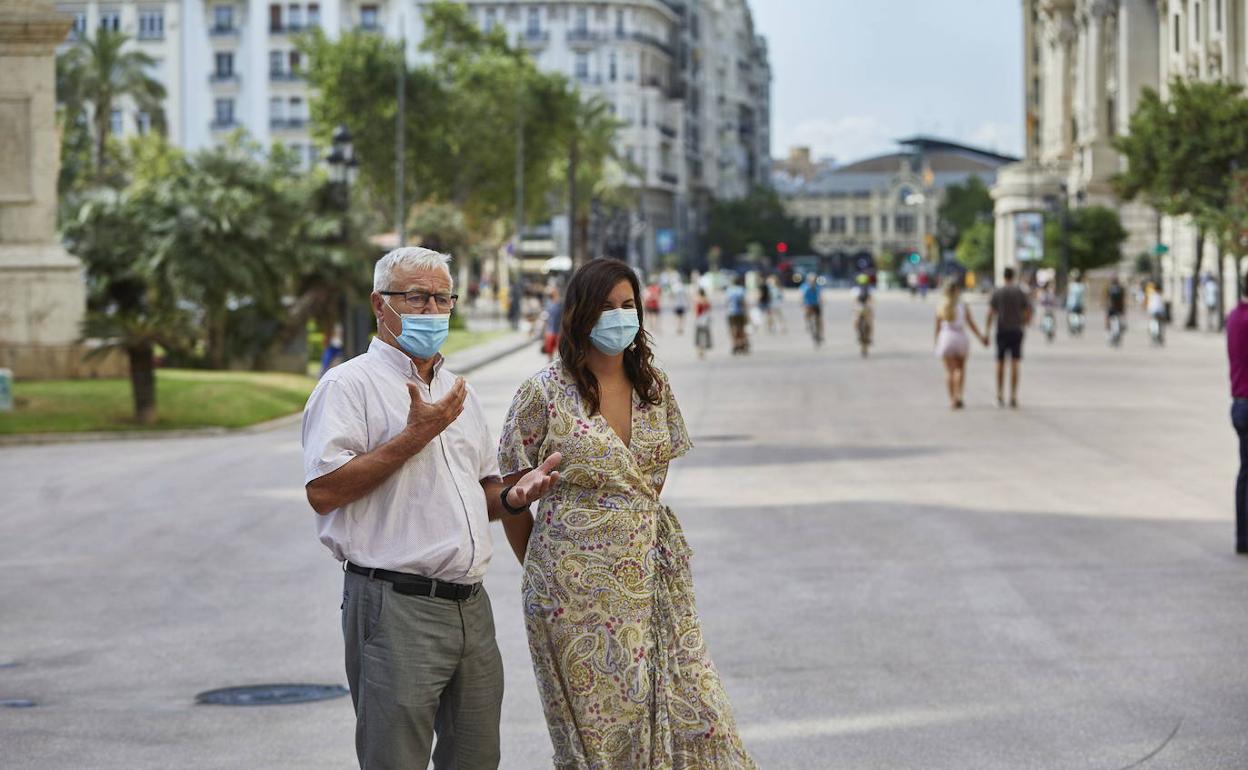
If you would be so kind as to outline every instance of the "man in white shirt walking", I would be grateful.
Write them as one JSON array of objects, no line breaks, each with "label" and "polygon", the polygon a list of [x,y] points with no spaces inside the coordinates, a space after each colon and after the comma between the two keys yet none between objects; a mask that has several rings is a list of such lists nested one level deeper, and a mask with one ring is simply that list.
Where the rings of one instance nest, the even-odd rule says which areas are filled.
[{"label": "man in white shirt walking", "polygon": [[379,330],[366,353],[327,372],[311,395],[304,411],[303,436],[306,496],[316,512],[319,538],[345,567],[342,615],[347,675],[357,718],[356,747],[361,768],[425,768],[431,756],[437,770],[493,770],[499,766],[499,721],[503,680],[490,603],[481,583],[492,553],[488,521],[525,510],[557,482],[558,453],[509,488],[500,479],[496,452],[478,398],[465,382],[443,369],[439,350],[449,332],[449,315],[455,304],[447,255],[420,248],[398,248],[376,264],[371,300]]}]

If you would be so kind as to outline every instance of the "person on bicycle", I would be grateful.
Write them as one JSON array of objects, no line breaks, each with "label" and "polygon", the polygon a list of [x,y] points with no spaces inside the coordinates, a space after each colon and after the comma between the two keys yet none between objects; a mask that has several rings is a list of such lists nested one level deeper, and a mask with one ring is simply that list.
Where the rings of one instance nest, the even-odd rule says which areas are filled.
[{"label": "person on bicycle", "polygon": [[1127,294],[1118,277],[1114,275],[1106,291],[1107,306],[1106,329],[1110,329],[1111,322],[1115,317],[1124,327],[1126,308]]},{"label": "person on bicycle", "polygon": [[867,355],[867,350],[871,343],[873,332],[873,306],[872,295],[869,277],[864,272],[856,277],[856,287],[854,291],[855,308],[854,327],[863,356]]},{"label": "person on bicycle", "polygon": [[1066,309],[1069,314],[1083,314],[1086,294],[1086,286],[1082,280],[1082,275],[1080,271],[1076,269],[1071,272],[1070,279],[1067,289],[1066,304]]},{"label": "person on bicycle", "polygon": [[817,274],[812,272],[808,274],[803,289],[802,298],[806,323],[816,346],[821,345],[823,334],[822,305],[821,290]]}]

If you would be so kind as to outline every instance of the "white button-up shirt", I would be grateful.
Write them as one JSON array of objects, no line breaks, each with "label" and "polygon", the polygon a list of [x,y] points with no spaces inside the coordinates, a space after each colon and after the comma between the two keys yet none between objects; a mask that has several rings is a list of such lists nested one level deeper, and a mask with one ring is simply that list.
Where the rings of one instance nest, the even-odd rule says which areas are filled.
[{"label": "white button-up shirt", "polygon": [[[492,553],[487,504],[480,480],[499,475],[497,455],[478,397],[469,386],[462,414],[445,430],[369,494],[315,519],[320,539],[336,557],[362,566],[417,574],[449,582],[474,583],[482,580]],[[456,376],[442,369],[440,360],[429,385],[420,378],[411,359],[398,349],[374,337],[368,352],[328,371],[311,394],[304,410],[302,436],[306,484],[338,469],[357,456],[373,450],[397,436],[406,426],[411,399],[406,384],[415,384],[423,398],[431,402],[442,398],[453,386]]]}]

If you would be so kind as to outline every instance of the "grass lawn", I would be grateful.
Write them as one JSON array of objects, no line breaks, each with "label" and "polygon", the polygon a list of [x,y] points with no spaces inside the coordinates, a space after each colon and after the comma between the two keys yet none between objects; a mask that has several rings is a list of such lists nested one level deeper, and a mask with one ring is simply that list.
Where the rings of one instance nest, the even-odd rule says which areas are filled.
[{"label": "grass lawn", "polygon": [[[300,411],[317,380],[295,374],[163,369],[157,371],[157,423],[143,427],[133,422],[133,405],[129,379],[18,381],[13,384],[14,411],[0,414],[0,434],[195,428],[202,427],[242,427]],[[442,350],[446,355],[498,338],[507,331],[474,332],[455,330]],[[319,364],[310,367],[312,375],[319,371]]]}]

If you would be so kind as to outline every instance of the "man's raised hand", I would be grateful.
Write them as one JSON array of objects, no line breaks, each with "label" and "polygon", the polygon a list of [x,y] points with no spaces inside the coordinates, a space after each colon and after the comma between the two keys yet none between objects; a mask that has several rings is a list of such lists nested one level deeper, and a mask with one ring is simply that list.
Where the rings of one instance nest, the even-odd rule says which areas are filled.
[{"label": "man's raised hand", "polygon": [[558,480],[560,475],[558,471],[554,470],[562,461],[562,455],[558,452],[554,452],[538,467],[525,474],[510,490],[507,497],[507,504],[513,508],[520,508],[529,505],[547,494]]},{"label": "man's raised hand", "polygon": [[463,410],[467,393],[465,381],[458,377],[449,392],[436,402],[430,403],[424,400],[418,387],[412,383],[407,383],[410,399],[408,418],[406,429],[417,442],[416,452],[436,437],[459,417]]}]

